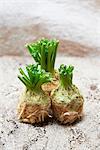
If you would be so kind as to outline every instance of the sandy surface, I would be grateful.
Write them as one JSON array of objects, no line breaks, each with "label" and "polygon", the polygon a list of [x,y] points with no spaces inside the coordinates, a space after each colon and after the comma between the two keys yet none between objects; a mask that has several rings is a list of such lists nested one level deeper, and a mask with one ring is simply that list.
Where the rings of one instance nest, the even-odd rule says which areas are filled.
[{"label": "sandy surface", "polygon": [[78,85],[81,91],[84,96],[85,101],[84,106],[84,117],[81,121],[69,126],[63,126],[59,125],[55,122],[50,122],[46,125],[39,127],[21,123],[17,120],[16,111],[19,96],[23,88],[22,84],[17,78],[18,71],[17,68],[33,61],[28,57],[17,57],[5,56],[0,58],[0,113],[0,150],[51,150],[49,149],[56,150],[100,150],[100,70],[100,64],[99,57],[95,58],[90,58],[84,57],[86,58],[72,57],[60,57],[58,56],[56,64],[56,68],[61,64],[59,63],[72,64],[75,66],[74,77],[74,83]]},{"label": "sandy surface", "polygon": [[39,37],[55,37],[59,39],[63,42],[64,41],[65,48],[64,49],[62,44],[60,50],[63,51],[67,52],[67,54],[78,56],[83,56],[88,54],[93,55],[100,55],[100,1],[98,0],[63,0],[62,1],[58,0],[39,0],[35,1],[29,0],[21,0],[23,1],[17,0],[0,0],[0,55],[25,55],[27,54],[24,47],[25,43],[36,40]]}]

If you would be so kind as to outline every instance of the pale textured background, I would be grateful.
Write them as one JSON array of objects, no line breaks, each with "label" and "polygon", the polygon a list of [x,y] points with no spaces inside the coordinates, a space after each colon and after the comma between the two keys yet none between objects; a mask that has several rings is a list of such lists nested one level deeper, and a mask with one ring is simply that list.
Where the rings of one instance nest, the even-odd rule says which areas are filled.
[{"label": "pale textured background", "polygon": [[[100,1],[98,0],[40,0],[35,1],[29,0],[0,0],[0,150],[100,150],[100,41]],[[81,121],[69,126],[67,125],[63,126],[58,124],[54,121],[50,122],[46,125],[40,127],[21,123],[17,120],[16,109],[18,103],[18,99],[24,85],[17,79],[18,69],[21,66],[26,66],[24,65],[33,62],[32,58],[28,57],[29,55],[24,46],[28,42],[33,41],[44,36],[45,37],[55,37],[60,40],[59,52],[56,63],[56,68],[62,63],[75,65],[74,78],[74,82],[80,89],[83,95],[85,100],[84,107],[84,117]]]},{"label": "pale textured background", "polygon": [[25,43],[35,40],[39,37],[56,37],[62,41],[60,50],[65,51],[67,51],[67,54],[84,56],[85,54],[96,55],[100,52],[100,17],[100,1],[98,0],[50,0],[52,1],[46,0],[16,0],[0,0],[0,55],[8,54],[21,55],[25,54],[26,56],[26,51],[24,47]]}]

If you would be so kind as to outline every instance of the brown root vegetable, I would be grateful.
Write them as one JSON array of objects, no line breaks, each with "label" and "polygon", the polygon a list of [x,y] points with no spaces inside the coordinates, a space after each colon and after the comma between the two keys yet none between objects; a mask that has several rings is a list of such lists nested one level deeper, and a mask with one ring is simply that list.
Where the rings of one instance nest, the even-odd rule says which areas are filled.
[{"label": "brown root vegetable", "polygon": [[53,78],[52,76],[52,81],[47,83],[44,83],[41,87],[44,92],[49,95],[50,95],[50,93],[54,92],[59,86],[59,74],[56,69],[53,75],[52,74]]},{"label": "brown root vegetable", "polygon": [[24,70],[20,68],[20,75],[17,77],[23,82],[26,87],[25,91],[22,94],[20,98],[20,101],[18,107],[18,114],[20,121],[34,124],[35,123],[43,122],[46,118],[49,118],[49,111],[51,106],[51,102],[49,97],[45,94],[41,88],[42,83],[43,84],[51,81],[51,77],[49,73],[45,72],[46,71],[40,68],[42,67],[38,64],[31,64],[33,65],[28,65],[26,66],[26,70]]},{"label": "brown root vegetable", "polygon": [[53,91],[57,89],[59,85],[59,81],[55,81],[47,83],[46,83],[42,85],[42,89],[43,91],[48,93]]},{"label": "brown root vegetable", "polygon": [[32,124],[42,122],[46,120],[47,118],[51,117],[51,112],[55,118],[63,124],[70,123],[72,123],[82,115],[83,104],[84,100],[78,89],[75,85],[74,86],[72,81],[73,77],[73,73],[74,67],[70,65],[68,66],[62,64],[58,70],[58,71],[54,69],[57,50],[57,49],[59,42],[58,40],[52,40],[44,39],[44,38],[40,40],[35,42],[36,43],[31,43],[26,45],[32,57],[33,57],[37,64],[33,64],[27,65],[25,70],[24,71],[21,67],[19,70],[20,71],[20,75],[18,75],[18,77],[23,84],[24,84],[26,88],[24,92],[22,93],[18,107],[18,117],[20,121],[30,123]]},{"label": "brown root vegetable", "polygon": [[52,105],[51,105],[54,117],[63,124],[69,123],[73,123],[76,120],[82,116],[83,104],[84,100],[78,89],[75,85],[72,85],[72,88],[68,90],[64,90],[64,89],[60,87],[55,91],[54,92],[52,96]]},{"label": "brown root vegetable", "polygon": [[20,101],[18,105],[18,117],[21,122],[31,123],[32,124],[42,122],[46,121],[44,120],[50,117],[50,112],[51,102],[49,98],[50,97],[48,97],[42,93],[40,94],[34,93],[33,91],[29,90],[25,90],[22,94],[20,98]]}]

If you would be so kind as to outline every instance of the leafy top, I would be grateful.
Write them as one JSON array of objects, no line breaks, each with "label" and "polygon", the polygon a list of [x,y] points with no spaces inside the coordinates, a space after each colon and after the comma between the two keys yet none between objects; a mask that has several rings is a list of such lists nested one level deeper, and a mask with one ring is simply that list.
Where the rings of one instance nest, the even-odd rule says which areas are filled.
[{"label": "leafy top", "polygon": [[41,68],[48,72],[49,72],[53,73],[54,71],[55,60],[56,58],[57,49],[59,42],[58,40],[50,40],[43,38],[42,39],[35,42],[36,43],[27,44],[26,46],[28,49],[30,53],[36,62],[38,62],[41,66]]},{"label": "leafy top", "polygon": [[41,89],[41,85],[44,83],[51,81],[51,78],[50,73],[45,72],[45,70],[41,69],[41,66],[37,64],[31,64],[33,65],[28,65],[26,66],[26,70],[22,71],[24,70],[21,68],[19,70],[21,75],[18,76],[18,77],[24,84],[27,88],[28,89],[30,89],[36,91],[40,91]]},{"label": "leafy top", "polygon": [[70,88],[72,84],[73,74],[74,67],[70,65],[70,66],[67,67],[66,65],[62,64],[59,69],[60,78],[61,84],[65,89],[66,89]]}]

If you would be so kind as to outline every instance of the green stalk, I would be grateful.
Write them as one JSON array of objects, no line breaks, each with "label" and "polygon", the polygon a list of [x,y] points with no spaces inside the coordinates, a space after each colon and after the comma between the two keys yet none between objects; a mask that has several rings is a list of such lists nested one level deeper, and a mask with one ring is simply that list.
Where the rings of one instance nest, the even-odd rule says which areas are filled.
[{"label": "green stalk", "polygon": [[52,60],[51,61],[53,62],[52,67],[53,69],[55,65],[56,54],[57,56],[57,50],[59,42],[58,40],[56,44],[55,42],[54,54],[53,52]]},{"label": "green stalk", "polygon": [[28,77],[27,76],[21,68],[19,68],[20,73],[27,78],[28,81]]},{"label": "green stalk", "polygon": [[73,74],[74,67],[72,66],[68,66],[68,67],[65,65],[66,66],[62,65],[61,65],[59,69],[60,79],[61,86],[66,89],[67,89],[71,88],[72,84]]},{"label": "green stalk", "polygon": [[31,86],[32,86],[30,82],[26,79],[24,78],[26,77],[22,77],[18,76],[18,77],[25,85],[28,89],[30,88],[31,90]]},{"label": "green stalk", "polygon": [[44,42],[41,46],[41,68],[46,70],[46,62],[45,49],[45,45]]},{"label": "green stalk", "polygon": [[52,56],[52,49],[53,51],[51,43],[48,47],[48,52],[47,65],[47,71],[52,73],[52,67],[51,69],[52,64],[51,60]]},{"label": "green stalk", "polygon": [[[41,66],[37,64],[35,65],[30,65],[26,66],[26,71],[24,72],[20,67],[20,71],[21,77],[19,74],[18,77],[27,88],[28,89],[30,89],[36,92],[36,88],[38,93],[39,90],[39,92],[43,90],[41,90],[41,85],[44,83],[51,81],[51,77],[49,73],[45,72],[45,70],[41,69]],[[25,73],[27,70],[27,76]]]},{"label": "green stalk", "polygon": [[41,65],[42,69],[46,69],[44,70],[52,73],[54,72],[55,59],[56,59],[57,48],[59,43],[57,40],[49,40],[44,38],[40,40],[35,42],[36,43],[27,44],[26,46],[28,49],[30,53],[36,62],[37,62]]}]

